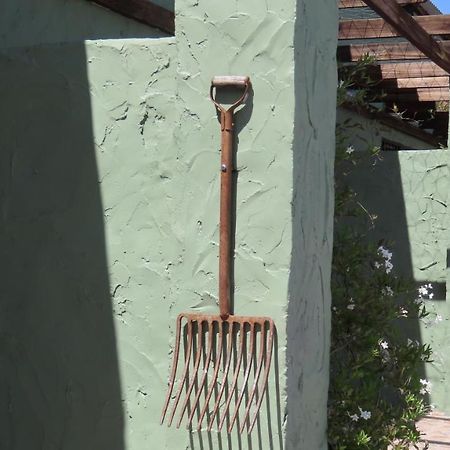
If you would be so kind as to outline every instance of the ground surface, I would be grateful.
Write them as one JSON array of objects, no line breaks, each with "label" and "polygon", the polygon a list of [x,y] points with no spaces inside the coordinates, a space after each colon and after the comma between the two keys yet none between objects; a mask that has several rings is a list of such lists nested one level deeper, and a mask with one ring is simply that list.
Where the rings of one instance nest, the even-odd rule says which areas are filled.
[{"label": "ground surface", "polygon": [[419,422],[419,429],[424,433],[424,437],[429,443],[429,450],[450,450],[450,417],[444,415],[439,413],[434,413],[431,415],[426,417]]}]

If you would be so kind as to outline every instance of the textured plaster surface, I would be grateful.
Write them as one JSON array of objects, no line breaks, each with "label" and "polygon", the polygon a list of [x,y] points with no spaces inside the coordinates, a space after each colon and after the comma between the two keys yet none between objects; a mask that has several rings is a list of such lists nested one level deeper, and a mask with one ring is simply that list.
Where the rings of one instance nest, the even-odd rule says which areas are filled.
[{"label": "textured plaster surface", "polygon": [[378,237],[392,241],[394,251],[393,262],[399,272],[415,281],[417,285],[432,283],[434,287],[434,298],[426,302],[427,309],[430,313],[429,321],[433,322],[439,314],[442,318],[442,323],[410,322],[408,329],[411,337],[430,344],[434,351],[434,362],[426,366],[424,373],[433,384],[430,400],[439,411],[448,415],[450,411],[449,375],[450,371],[450,345],[448,341],[448,330],[450,314],[448,305],[449,291],[448,279],[449,217],[448,213],[449,153],[447,149],[435,150],[426,150],[427,144],[403,134],[367,120],[359,118],[353,114],[340,111],[339,120],[351,118],[362,125],[362,129],[355,132],[349,141],[355,145],[355,149],[363,151],[367,144],[380,146],[383,137],[420,150],[383,153],[380,160],[373,166],[364,168],[355,178],[362,195],[361,200],[378,217],[376,229]]},{"label": "textured plaster surface", "polygon": [[[333,1],[305,2],[245,1],[213,4],[183,0],[177,1],[177,38],[141,39],[141,27],[132,28],[125,40],[121,32],[131,26],[125,19],[108,35],[90,26],[90,14],[79,12],[86,20],[72,33],[68,19],[57,27],[27,7],[23,13],[24,24],[15,41],[6,33],[2,36],[1,65],[2,121],[7,131],[0,136],[3,270],[6,281],[2,286],[0,309],[0,363],[8,369],[1,372],[0,437],[10,450],[61,449],[67,450],[220,449],[325,449],[326,401],[328,384],[329,272],[331,257],[332,173],[335,102],[335,49],[337,14]],[[250,438],[189,432],[158,425],[174,344],[175,318],[180,311],[217,312],[217,294],[220,127],[208,94],[210,79],[215,74],[250,74],[255,94],[237,117],[238,147],[238,180],[235,271],[235,312],[244,315],[270,315],[278,327],[277,351],[269,385],[269,402],[263,402],[259,429]],[[81,8],[93,6],[74,1]],[[72,42],[88,37],[96,40]]]}]

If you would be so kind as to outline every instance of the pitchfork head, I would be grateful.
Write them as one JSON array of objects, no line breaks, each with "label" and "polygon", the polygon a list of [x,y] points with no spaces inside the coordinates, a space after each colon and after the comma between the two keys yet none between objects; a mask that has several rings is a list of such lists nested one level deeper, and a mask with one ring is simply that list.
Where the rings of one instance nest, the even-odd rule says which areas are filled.
[{"label": "pitchfork head", "polygon": [[[251,433],[257,418],[267,386],[271,362],[275,328],[272,319],[265,317],[247,317],[230,315],[225,321],[219,315],[187,314],[178,315],[174,356],[167,394],[161,419],[162,424],[171,405],[168,421],[169,427],[176,419],[177,429],[181,425],[187,409],[187,428],[191,429],[195,416],[197,429],[201,430],[204,418],[209,432],[216,421],[218,433],[225,426],[230,434],[236,422],[241,434],[247,427],[247,432]],[[182,338],[184,342],[184,365],[177,379],[177,369],[179,365],[181,342]],[[240,407],[244,399],[243,414],[239,414]]]}]

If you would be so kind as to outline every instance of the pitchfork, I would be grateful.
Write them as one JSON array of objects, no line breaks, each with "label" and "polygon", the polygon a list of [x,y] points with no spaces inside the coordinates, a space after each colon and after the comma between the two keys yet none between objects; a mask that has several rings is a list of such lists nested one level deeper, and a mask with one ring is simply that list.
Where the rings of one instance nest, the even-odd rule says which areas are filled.
[{"label": "pitchfork", "polygon": [[[203,420],[207,414],[207,430],[211,431],[216,418],[218,425],[217,432],[221,431],[226,420],[227,430],[231,434],[234,424],[240,420],[239,433],[242,433],[246,425],[249,435],[255,425],[267,386],[272,356],[272,351],[275,329],[273,320],[268,317],[241,316],[233,315],[231,309],[231,290],[232,226],[233,174],[235,170],[233,166],[234,112],[247,99],[251,84],[248,76],[219,76],[213,78],[210,90],[210,96],[220,114],[221,130],[221,165],[219,270],[219,303],[220,315],[182,313],[177,317],[174,355],[167,394],[161,418],[161,425],[164,421],[172,399],[173,403],[167,424],[171,426],[181,401],[177,423],[179,429],[187,410],[187,428],[191,429],[194,416],[197,415],[197,429],[201,431]],[[243,91],[239,99],[226,110],[216,99],[217,88],[237,88]],[[176,381],[182,331],[184,328],[184,367],[177,385]],[[245,397],[243,417],[239,413],[241,405]],[[231,404],[234,397],[234,409],[231,413]],[[248,388],[250,378],[253,382],[250,390]],[[204,406],[201,402],[202,392],[204,396]],[[201,369],[200,382],[198,376]],[[193,366],[191,374],[189,369]]]}]

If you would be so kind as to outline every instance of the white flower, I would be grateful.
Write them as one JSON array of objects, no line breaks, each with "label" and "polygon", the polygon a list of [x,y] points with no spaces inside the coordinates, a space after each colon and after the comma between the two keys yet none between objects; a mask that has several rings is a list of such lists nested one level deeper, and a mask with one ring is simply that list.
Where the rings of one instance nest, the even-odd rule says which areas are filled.
[{"label": "white flower", "polygon": [[346,152],[346,153],[350,155],[351,154],[355,151],[354,147],[351,145],[347,147]]},{"label": "white flower", "polygon": [[432,293],[433,287],[431,283],[420,286],[418,289],[419,299],[422,300],[427,297],[427,298],[431,300],[434,296],[434,295],[433,291]]},{"label": "white flower", "polygon": [[429,381],[425,379],[420,379],[420,383],[422,384],[422,389],[421,387],[420,392],[423,396],[424,395],[431,392],[432,383]]},{"label": "white flower", "polygon": [[386,349],[385,350],[389,348],[389,346],[387,342],[386,341],[382,341],[380,342],[380,346],[382,349]]},{"label": "white flower", "polygon": [[392,256],[392,252],[391,252],[386,248],[384,246],[380,246],[378,249],[378,254],[384,258],[386,260],[391,260]]},{"label": "white flower", "polygon": [[350,310],[354,310],[355,306],[355,304],[353,303],[351,303],[347,305],[347,309]]},{"label": "white flower", "polygon": [[401,307],[400,310],[400,317],[408,317],[408,310],[403,307]]},{"label": "white flower", "polygon": [[426,285],[425,285],[418,287],[418,292],[420,296],[424,296],[428,294],[428,290]]},{"label": "white flower", "polygon": [[394,294],[394,293],[393,289],[389,286],[384,286],[386,287],[382,288],[382,294],[386,296],[393,296]]},{"label": "white flower", "polygon": [[367,420],[371,418],[371,412],[369,411],[365,411],[358,407],[358,408],[360,412],[360,417],[365,420]]},{"label": "white flower", "polygon": [[[391,261],[392,257],[392,252],[383,246],[380,246],[377,251],[378,255],[382,257],[384,260],[384,268],[386,273],[389,274],[392,270],[393,269],[393,265]],[[383,266],[379,262],[375,262],[375,266],[376,268],[380,268]]]},{"label": "white flower", "polygon": [[393,268],[393,264],[389,261],[385,261],[385,270],[388,275],[392,270]]},{"label": "white flower", "polygon": [[350,419],[355,422],[357,422],[359,420],[359,416],[356,414],[351,415],[349,414]]}]

